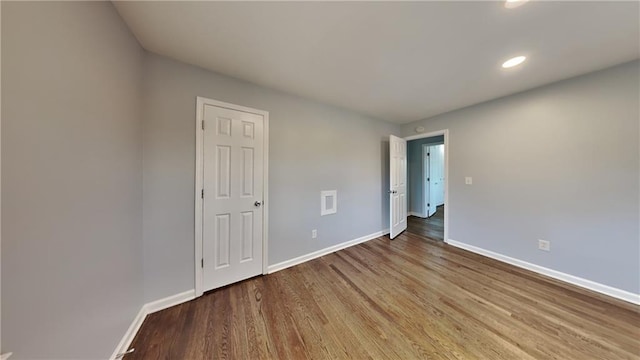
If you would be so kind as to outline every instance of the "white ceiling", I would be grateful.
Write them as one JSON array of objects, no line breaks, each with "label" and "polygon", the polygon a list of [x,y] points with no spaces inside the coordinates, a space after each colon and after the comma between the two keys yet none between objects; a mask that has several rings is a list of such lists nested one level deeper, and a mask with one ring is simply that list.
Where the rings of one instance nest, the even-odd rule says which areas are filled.
[{"label": "white ceiling", "polygon": [[[166,2],[159,1],[134,2],[115,2],[116,8],[145,49],[178,60],[268,87],[314,99],[392,122],[406,123],[548,83],[636,59],[640,57],[640,11],[638,2],[545,2],[531,1],[516,9],[506,9],[501,2]],[[505,60],[520,53],[529,57],[522,66],[506,71],[499,66]]]}]

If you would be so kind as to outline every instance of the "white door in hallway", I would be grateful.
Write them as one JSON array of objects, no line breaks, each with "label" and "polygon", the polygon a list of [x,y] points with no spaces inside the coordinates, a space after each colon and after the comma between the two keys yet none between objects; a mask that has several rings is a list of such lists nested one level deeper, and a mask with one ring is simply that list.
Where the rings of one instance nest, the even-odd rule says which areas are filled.
[{"label": "white door in hallway", "polygon": [[203,124],[202,169],[203,178],[202,207],[202,283],[203,291],[210,290],[261,274],[263,270],[263,207],[264,145],[264,115],[257,114],[204,103],[197,111],[202,111]]},{"label": "white door in hallway", "polygon": [[437,207],[444,204],[444,144],[442,145],[424,145],[424,198],[424,205],[427,209],[426,213],[429,217],[436,213]]},{"label": "white door in hallway", "polygon": [[429,207],[428,216],[432,216],[436,211],[436,207],[444,204],[444,145],[434,145],[428,147],[429,171],[428,177],[429,191]]},{"label": "white door in hallway", "polygon": [[436,207],[434,202],[432,190],[431,167],[431,147],[428,145],[423,145],[423,191],[424,199],[423,204],[425,211],[423,212],[428,218],[434,215],[436,211]]},{"label": "white door in hallway", "polygon": [[390,198],[390,238],[393,239],[407,228],[407,171],[407,157],[406,140],[392,135],[390,137],[390,188],[389,192]]}]

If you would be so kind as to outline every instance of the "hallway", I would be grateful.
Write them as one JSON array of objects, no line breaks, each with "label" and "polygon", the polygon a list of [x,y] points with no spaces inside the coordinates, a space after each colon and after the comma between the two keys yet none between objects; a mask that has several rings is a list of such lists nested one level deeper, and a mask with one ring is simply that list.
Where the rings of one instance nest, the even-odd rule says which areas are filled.
[{"label": "hallway", "polygon": [[444,205],[437,207],[436,213],[432,216],[428,218],[422,218],[414,216],[409,216],[407,220],[407,232],[436,240],[443,241],[444,239]]}]

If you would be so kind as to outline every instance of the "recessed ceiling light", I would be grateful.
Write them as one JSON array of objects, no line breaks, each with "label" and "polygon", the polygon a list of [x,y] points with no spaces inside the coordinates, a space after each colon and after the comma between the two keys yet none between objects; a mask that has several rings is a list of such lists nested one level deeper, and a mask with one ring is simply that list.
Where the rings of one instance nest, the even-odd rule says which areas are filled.
[{"label": "recessed ceiling light", "polygon": [[519,56],[512,58],[504,62],[502,65],[503,68],[510,68],[518,65],[522,63],[526,60],[526,56]]},{"label": "recessed ceiling light", "polygon": [[524,4],[530,0],[506,0],[505,3],[505,8],[509,8],[510,9],[518,7]]}]

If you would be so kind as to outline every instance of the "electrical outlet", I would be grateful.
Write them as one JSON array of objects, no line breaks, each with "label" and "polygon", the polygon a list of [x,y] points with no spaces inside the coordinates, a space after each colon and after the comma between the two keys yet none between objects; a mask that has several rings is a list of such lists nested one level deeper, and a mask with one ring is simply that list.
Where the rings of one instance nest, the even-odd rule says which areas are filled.
[{"label": "electrical outlet", "polygon": [[541,250],[546,251],[550,251],[550,242],[546,240],[540,240],[539,238],[538,243],[538,248]]},{"label": "electrical outlet", "polygon": [[465,184],[468,185],[472,185],[472,177],[465,177]]},{"label": "electrical outlet", "polygon": [[317,237],[317,231],[318,230],[314,229],[311,231],[311,235],[312,239],[316,239]]}]

